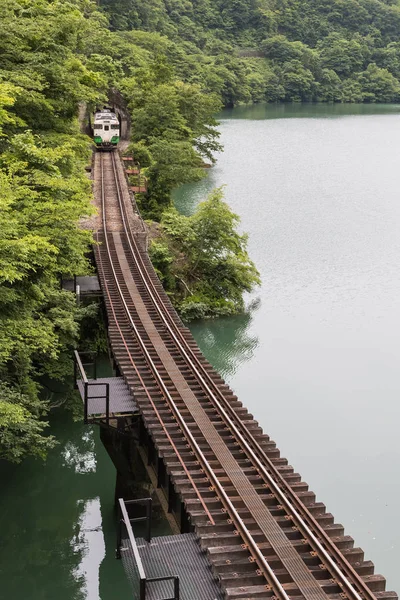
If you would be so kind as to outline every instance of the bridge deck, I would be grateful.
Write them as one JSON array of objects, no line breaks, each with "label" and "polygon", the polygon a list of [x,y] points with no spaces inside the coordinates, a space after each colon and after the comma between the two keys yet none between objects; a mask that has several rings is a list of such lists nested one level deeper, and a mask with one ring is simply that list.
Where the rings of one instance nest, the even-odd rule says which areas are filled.
[{"label": "bridge deck", "polygon": [[[223,596],[213,575],[206,554],[201,550],[194,533],[174,535],[153,538],[150,543],[141,538],[136,539],[139,552],[147,578],[169,576],[178,576],[180,585],[180,600],[222,600]],[[138,589],[138,575],[134,557],[128,539],[123,539],[121,554],[124,567],[135,594],[134,598],[139,598]],[[173,583],[169,581],[148,583],[146,591],[146,600],[156,600],[173,597]]]},{"label": "bridge deck", "polygon": [[[92,417],[106,415],[106,386],[108,383],[109,389],[109,411],[111,415],[124,415],[136,413],[138,409],[137,405],[127,385],[122,377],[114,377],[108,378],[88,379],[88,416]],[[84,400],[84,385],[82,381],[78,379],[77,383],[83,402]]]}]

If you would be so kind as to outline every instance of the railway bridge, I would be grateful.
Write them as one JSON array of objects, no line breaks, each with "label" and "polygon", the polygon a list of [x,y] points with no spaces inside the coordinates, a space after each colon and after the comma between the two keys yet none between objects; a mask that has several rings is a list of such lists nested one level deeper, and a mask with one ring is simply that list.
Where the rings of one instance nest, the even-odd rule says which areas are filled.
[{"label": "railway bridge", "polygon": [[[201,353],[189,330],[182,323],[158,280],[147,254],[145,228],[137,212],[121,158],[118,153],[96,153],[94,160],[94,184],[99,213],[95,252],[97,268],[107,313],[109,340],[120,375],[114,382],[86,379],[82,364],[80,385],[86,408],[86,419],[106,427],[138,432],[137,437],[155,486],[165,498],[167,509],[178,525],[177,535],[155,543],[136,539],[132,532],[128,503],[120,499],[121,523],[118,551],[127,569],[138,583],[136,598],[180,598],[184,600],[246,599],[299,600],[396,600],[396,592],[385,591],[385,578],[374,573],[374,566],[327,510],[280,453],[276,446]],[[154,564],[170,565],[167,573],[155,569]],[[161,591],[168,579],[174,584],[169,592]]]}]

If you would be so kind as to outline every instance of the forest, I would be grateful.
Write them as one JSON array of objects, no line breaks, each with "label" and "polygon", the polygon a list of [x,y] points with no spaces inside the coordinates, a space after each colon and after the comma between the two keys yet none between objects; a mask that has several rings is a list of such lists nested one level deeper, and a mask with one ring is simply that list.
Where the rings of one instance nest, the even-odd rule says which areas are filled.
[{"label": "forest", "polygon": [[[210,311],[222,315],[242,308],[242,293],[258,282],[258,274],[246,252],[246,238],[236,233],[237,219],[228,209],[219,190],[189,219],[179,216],[171,206],[171,191],[181,184],[204,177],[204,163],[213,163],[213,153],[220,148],[215,114],[224,106],[266,101],[394,102],[400,99],[400,8],[397,3],[369,0],[179,0],[1,0],[0,13],[0,459],[20,461],[29,454],[43,458],[56,441],[45,432],[50,401],[43,382],[47,380],[71,381],[71,350],[79,345],[84,321],[97,318],[97,306],[77,306],[73,295],[61,289],[61,278],[91,271],[88,256],[93,236],[79,226],[81,219],[92,215],[91,186],[84,169],[90,160],[91,146],[78,118],[80,106],[92,109],[107,102],[111,88],[122,93],[132,117],[131,149],[149,178],[149,194],[138,199],[144,217],[160,224],[151,252],[155,267],[185,316],[204,316]],[[173,260],[184,248],[187,260],[179,272],[174,271]],[[175,284],[179,277],[190,291],[188,299]],[[218,235],[225,245],[208,243]]]},{"label": "forest", "polygon": [[393,102],[399,100],[400,56],[400,6],[397,1],[364,0],[149,0],[143,3],[136,0],[101,0],[100,5],[109,13],[111,26],[115,31],[132,28],[159,33],[170,40],[168,55],[177,72],[185,80],[198,83],[207,91],[218,94],[225,106],[233,106],[240,102],[319,101],[346,102]]}]

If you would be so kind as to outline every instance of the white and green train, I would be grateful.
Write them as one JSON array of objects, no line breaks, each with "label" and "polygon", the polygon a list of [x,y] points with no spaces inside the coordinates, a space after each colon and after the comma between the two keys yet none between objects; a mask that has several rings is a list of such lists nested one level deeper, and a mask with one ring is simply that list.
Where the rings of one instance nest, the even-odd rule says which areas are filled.
[{"label": "white and green train", "polygon": [[120,124],[116,114],[109,109],[105,108],[94,115],[93,130],[94,134],[93,139],[97,148],[111,149],[116,147],[120,139]]}]

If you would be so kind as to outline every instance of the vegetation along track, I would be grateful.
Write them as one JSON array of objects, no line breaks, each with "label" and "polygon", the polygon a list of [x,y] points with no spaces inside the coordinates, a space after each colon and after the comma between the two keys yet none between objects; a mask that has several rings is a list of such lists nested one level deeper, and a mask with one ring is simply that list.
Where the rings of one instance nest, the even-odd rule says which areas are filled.
[{"label": "vegetation along track", "polygon": [[100,180],[102,228],[98,233],[97,262],[109,318],[109,333],[114,355],[126,380],[136,397],[144,422],[195,527],[201,543],[208,551],[215,573],[219,577],[226,598],[304,598],[308,600],[343,598],[353,600],[398,597],[392,592],[385,592],[385,578],[374,574],[373,563],[364,560],[363,553],[334,521],[308,487],[280,455],[275,446],[203,357],[189,331],[183,326],[155,274],[146,252],[139,247],[130,214],[130,200],[120,160],[115,153],[97,153],[96,158],[96,173]]}]

